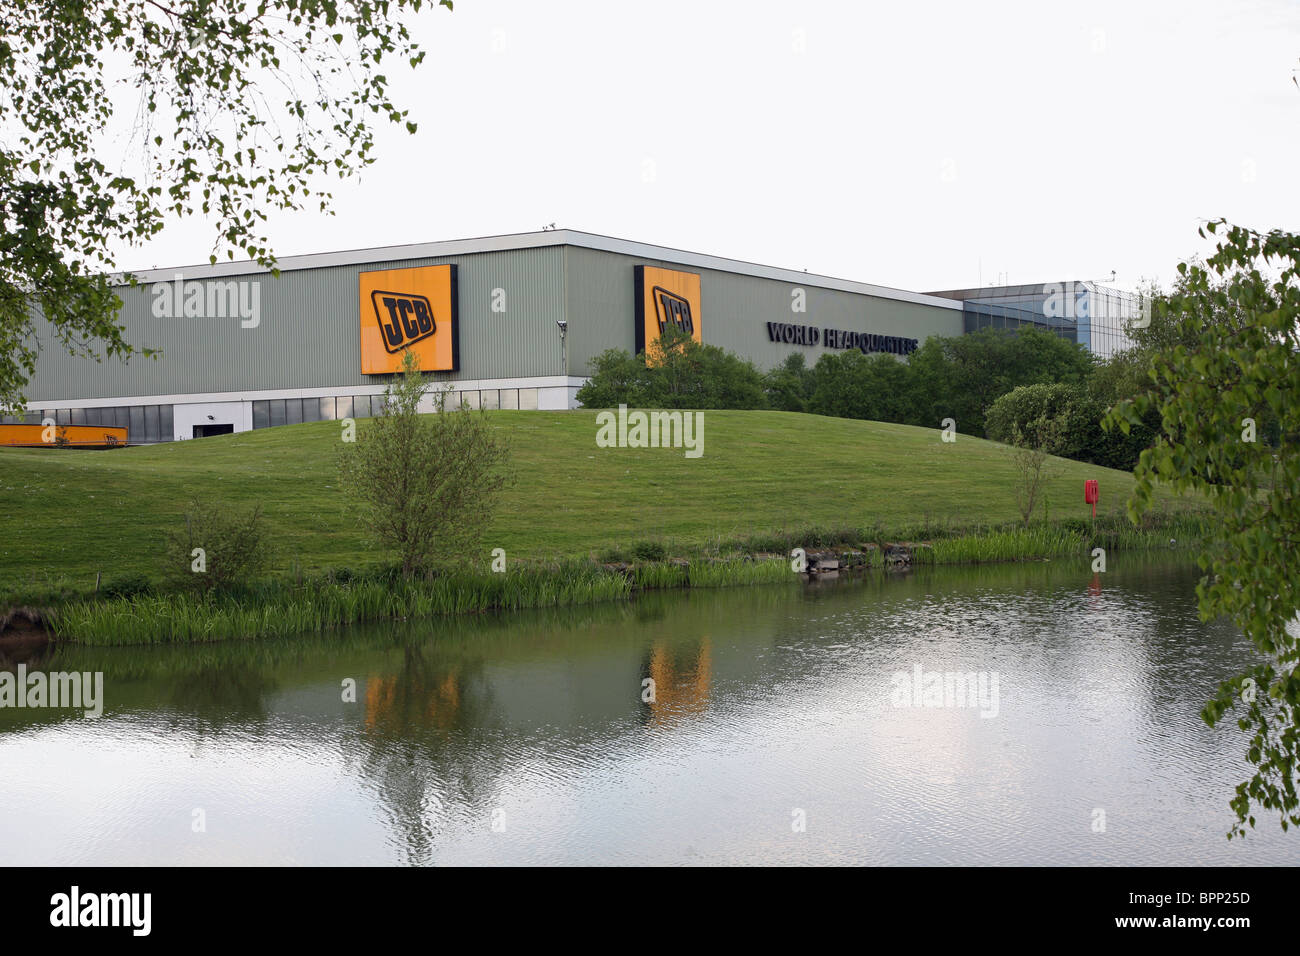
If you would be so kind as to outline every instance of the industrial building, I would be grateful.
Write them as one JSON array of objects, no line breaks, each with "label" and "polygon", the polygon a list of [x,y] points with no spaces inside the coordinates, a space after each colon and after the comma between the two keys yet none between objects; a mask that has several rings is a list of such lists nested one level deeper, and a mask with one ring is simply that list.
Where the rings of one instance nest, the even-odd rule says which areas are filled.
[{"label": "industrial building", "polygon": [[541,232],[281,258],[278,278],[253,263],[224,263],[137,273],[138,285],[119,287],[126,338],[135,345],[161,349],[161,358],[97,362],[67,355],[39,323],[40,353],[23,422],[126,427],[132,444],[172,441],[308,421],[377,414],[384,389],[409,349],[435,382],[449,382],[453,401],[484,409],[569,409],[597,354],[612,348],[640,351],[670,323],[769,369],[800,351],[811,365],[826,351],[847,349],[905,355],[930,336],[957,336],[980,324],[981,308],[1009,309],[1026,322],[1033,305],[982,302],[986,289],[922,294],[569,230]]}]

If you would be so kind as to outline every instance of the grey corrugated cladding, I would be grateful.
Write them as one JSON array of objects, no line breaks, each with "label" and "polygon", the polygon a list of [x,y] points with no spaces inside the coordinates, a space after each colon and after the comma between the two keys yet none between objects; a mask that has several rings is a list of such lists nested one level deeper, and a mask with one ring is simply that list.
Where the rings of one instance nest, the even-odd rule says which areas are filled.
[{"label": "grey corrugated cladding", "polygon": [[[763,370],[782,363],[793,352],[803,352],[810,366],[829,349],[770,342],[766,324],[771,321],[921,339],[934,335],[955,336],[963,333],[962,312],[953,309],[818,286],[795,281],[779,280],[571,246],[567,250],[570,339],[569,350],[571,374],[585,374],[589,361],[608,348],[634,349],[634,265],[648,265],[701,274],[701,332],[705,343],[716,345],[753,360]],[[804,289],[806,312],[792,312],[792,291],[798,288]]]},{"label": "grey corrugated cladding", "polygon": [[[129,342],[164,350],[161,360],[134,358],[128,363],[72,358],[54,339],[47,324],[37,322],[41,347],[36,374],[27,390],[28,402],[267,389],[379,384],[387,378],[360,373],[358,310],[359,272],[454,262],[458,264],[460,321],[460,372],[436,377],[472,379],[562,375],[556,320],[563,317],[563,247],[540,248],[285,271],[277,279],[266,273],[229,277],[261,284],[259,327],[242,329],[238,318],[207,319],[157,318],[152,314],[153,294],[149,285],[118,289],[124,303],[121,317]],[[506,290],[505,313],[490,310],[495,287]]]},{"label": "grey corrugated cladding", "polygon": [[[31,404],[126,397],[383,384],[386,377],[360,374],[357,277],[362,271],[451,263],[459,265],[460,371],[435,376],[462,380],[559,376],[563,369],[556,320],[568,319],[569,374],[586,375],[592,357],[611,347],[634,349],[634,266],[642,263],[701,274],[703,339],[753,359],[761,367],[775,366],[796,350],[813,362],[827,349],[769,342],[765,323],[775,321],[915,338],[962,334],[961,306],[909,293],[583,233],[560,231],[379,250],[358,250],[287,259],[279,279],[241,263],[194,268],[186,278],[249,281],[261,286],[259,327],[242,329],[238,318],[155,318],[151,283],[120,289],[127,340],[164,350],[162,359],[96,362],[67,355],[46,326],[37,324],[41,347],[36,374],[26,392]],[[807,312],[791,312],[791,290],[805,289]],[[495,288],[505,293],[505,312],[491,311]],[[149,281],[172,279],[172,269],[149,273]],[[401,257],[435,249],[447,255]]]}]

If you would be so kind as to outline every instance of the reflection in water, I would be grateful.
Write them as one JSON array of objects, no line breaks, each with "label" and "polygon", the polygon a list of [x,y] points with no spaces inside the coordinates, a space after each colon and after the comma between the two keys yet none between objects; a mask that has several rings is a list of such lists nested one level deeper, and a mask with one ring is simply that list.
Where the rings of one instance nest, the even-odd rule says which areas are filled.
[{"label": "reflection in water", "polygon": [[[1201,624],[1194,608],[1195,569],[1135,564],[1095,575],[1081,560],[1077,568],[1043,564],[936,570],[819,584],[646,595],[632,603],[362,628],[298,640],[134,649],[57,648],[42,653],[42,668],[105,672],[105,716],[95,722],[64,711],[0,711],[0,863],[415,863],[567,862],[1130,863],[1296,862],[1298,845],[1268,820],[1244,843],[1222,839],[1232,819],[1226,801],[1246,772],[1236,727],[1205,728],[1197,711],[1218,682],[1252,659],[1248,645],[1225,623]],[[892,676],[925,672],[999,674],[999,714],[986,720],[973,708],[904,708],[891,704]],[[190,814],[202,807],[208,832],[194,834]],[[807,831],[791,831],[794,808],[806,811]],[[654,680],[654,701],[642,700],[645,680]],[[347,680],[356,681],[355,702],[342,692]]]},{"label": "reflection in water", "polygon": [[675,648],[663,641],[657,642],[651,646],[642,672],[652,681],[653,695],[643,693],[642,697],[646,704],[650,724],[660,726],[684,716],[703,713],[707,705],[712,671],[709,641],[703,637],[694,648],[680,647]]}]

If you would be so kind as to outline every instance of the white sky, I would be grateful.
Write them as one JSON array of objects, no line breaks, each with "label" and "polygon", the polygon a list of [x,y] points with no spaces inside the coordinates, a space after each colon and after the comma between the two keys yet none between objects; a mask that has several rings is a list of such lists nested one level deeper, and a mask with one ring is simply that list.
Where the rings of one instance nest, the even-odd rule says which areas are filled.
[{"label": "white sky", "polygon": [[[1300,204],[1294,182],[1300,149],[1300,92],[1291,79],[1300,62],[1300,11],[1294,1],[1027,3],[672,0],[636,5],[605,0],[457,0],[454,14],[437,7],[413,21],[428,57],[416,72],[390,64],[396,99],[421,126],[415,137],[386,126],[379,139],[380,160],[357,181],[335,183],[335,217],[307,213],[272,219],[271,238],[279,255],[530,231],[549,224],[920,291],[994,283],[1109,278],[1128,288],[1143,279],[1171,280],[1176,262],[1198,250],[1197,223],[1218,216],[1256,228],[1300,229]],[[199,221],[173,223],[157,242],[122,253],[119,264],[130,269],[206,262],[214,234]]]}]

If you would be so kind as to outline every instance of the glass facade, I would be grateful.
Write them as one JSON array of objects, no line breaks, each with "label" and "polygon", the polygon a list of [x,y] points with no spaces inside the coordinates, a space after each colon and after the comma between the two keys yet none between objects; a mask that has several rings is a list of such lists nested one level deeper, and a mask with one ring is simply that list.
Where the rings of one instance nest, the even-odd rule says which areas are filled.
[{"label": "glass facade", "polygon": [[1051,332],[1071,342],[1079,342],[1079,331],[1076,323],[1072,321],[1054,320],[1032,311],[1020,307],[966,300],[963,304],[964,322],[964,332],[969,333],[985,328],[1010,329],[1014,330],[1027,327],[1032,327]]},{"label": "glass facade", "polygon": [[1106,358],[1134,344],[1127,332],[1128,325],[1142,316],[1142,303],[1138,296],[1121,290],[1100,286],[1092,282],[1059,282],[1033,285],[991,287],[935,293],[962,300],[966,333],[987,327],[1017,329],[1027,327],[1040,328],[1082,345],[1100,357]]}]

